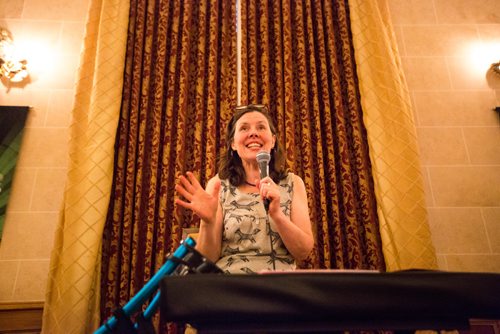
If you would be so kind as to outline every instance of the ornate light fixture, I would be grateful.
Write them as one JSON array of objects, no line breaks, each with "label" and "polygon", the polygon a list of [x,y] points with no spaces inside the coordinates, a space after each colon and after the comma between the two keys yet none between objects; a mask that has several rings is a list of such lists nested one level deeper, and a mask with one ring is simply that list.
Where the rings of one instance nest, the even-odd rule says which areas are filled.
[{"label": "ornate light fixture", "polygon": [[497,74],[500,75],[500,61],[496,63],[494,63],[491,65],[491,69]]},{"label": "ornate light fixture", "polygon": [[17,59],[15,55],[13,41],[10,33],[6,29],[0,28],[0,78],[5,77],[12,82],[20,82],[27,78],[29,74],[27,68],[27,61],[23,59]]},{"label": "ornate light fixture", "polygon": [[[499,76],[500,76],[500,60],[499,62],[493,63],[490,68],[492,72]],[[493,110],[499,113],[500,115],[500,106],[496,106]]]}]

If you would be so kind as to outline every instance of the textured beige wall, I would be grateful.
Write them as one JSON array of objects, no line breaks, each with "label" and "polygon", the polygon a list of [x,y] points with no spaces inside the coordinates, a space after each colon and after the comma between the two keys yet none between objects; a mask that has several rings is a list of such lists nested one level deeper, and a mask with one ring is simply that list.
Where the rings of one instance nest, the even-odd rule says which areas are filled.
[{"label": "textured beige wall", "polygon": [[483,271],[500,271],[500,117],[492,109],[500,104],[500,76],[487,71],[490,63],[500,61],[500,0],[389,0],[391,13],[405,72],[413,103],[426,190],[426,196],[432,235],[436,249],[440,268],[448,270]]},{"label": "textured beige wall", "polygon": [[[500,42],[500,2],[496,0],[389,0],[399,45],[413,101],[425,180],[431,227],[441,269],[500,272],[500,136],[499,117],[490,109],[499,104],[500,79],[479,71],[469,72],[468,47],[481,42]],[[28,50],[28,59],[32,67],[32,81],[23,87],[10,87],[0,84],[0,105],[29,105],[33,107],[29,116],[0,250],[0,301],[39,301],[44,299],[46,276],[58,210],[61,204],[66,171],[68,126],[73,98],[75,76],[83,34],[85,17],[89,1],[51,0],[0,0],[0,26],[8,28],[13,34],[16,41]]]},{"label": "textured beige wall", "polygon": [[0,302],[13,301],[42,301],[44,297],[51,248],[59,209],[61,205],[66,174],[67,157],[68,128],[73,100],[75,76],[82,44],[85,20],[89,1],[49,0],[0,0],[0,26],[10,31],[19,50],[27,58],[30,69],[30,81],[23,85],[10,85],[4,79],[0,84],[0,105],[27,105],[32,106],[27,122],[8,208],[2,241],[0,245]]}]

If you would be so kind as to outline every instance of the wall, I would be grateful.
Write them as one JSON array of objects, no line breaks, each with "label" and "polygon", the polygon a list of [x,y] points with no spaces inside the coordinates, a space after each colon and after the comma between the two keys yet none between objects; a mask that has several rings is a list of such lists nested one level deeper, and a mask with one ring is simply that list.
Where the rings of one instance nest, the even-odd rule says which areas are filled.
[{"label": "wall", "polygon": [[[500,272],[500,138],[499,117],[491,110],[500,100],[492,87],[498,87],[498,78],[485,77],[485,69],[469,73],[469,47],[475,43],[500,42],[500,1],[494,0],[389,0],[399,45],[415,110],[415,118],[422,157],[431,227],[441,269]],[[43,301],[50,253],[57,216],[61,203],[66,171],[68,127],[73,99],[75,73],[83,36],[85,16],[89,1],[39,0],[0,0],[0,25],[9,29],[18,43],[28,48],[27,53],[32,70],[31,82],[23,87],[10,87],[0,84],[0,104],[32,105],[30,113],[7,215],[3,240],[0,246],[0,301]],[[500,57],[499,49],[492,56]]]},{"label": "wall", "polygon": [[50,254],[59,209],[61,205],[66,174],[68,131],[73,100],[75,76],[83,39],[85,19],[89,1],[39,0],[0,0],[0,26],[7,29],[12,33],[15,45],[19,47],[19,52],[26,56],[30,70],[30,81],[23,85],[11,85],[4,79],[0,84],[0,105],[27,105],[32,106],[27,122],[9,203],[3,236],[0,246],[0,302],[17,301],[40,301],[44,299]]},{"label": "wall", "polygon": [[487,71],[491,63],[500,61],[500,0],[390,0],[390,9],[398,41],[398,45],[413,103],[425,183],[427,203],[431,230],[440,268],[449,270],[490,271],[500,272],[500,129],[499,114],[491,110],[500,104],[500,76]]}]

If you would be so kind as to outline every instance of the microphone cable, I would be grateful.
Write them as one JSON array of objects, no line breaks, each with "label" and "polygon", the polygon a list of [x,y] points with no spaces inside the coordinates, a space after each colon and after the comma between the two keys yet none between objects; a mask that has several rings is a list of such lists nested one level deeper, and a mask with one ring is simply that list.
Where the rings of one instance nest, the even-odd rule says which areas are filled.
[{"label": "microphone cable", "polygon": [[[271,253],[270,254],[272,262],[273,270],[276,270],[275,255],[275,253],[273,243],[272,231],[271,227],[269,214],[268,211],[268,205],[266,206],[265,204],[266,218],[266,224],[269,236],[270,246]],[[264,201],[268,201],[266,198]]]}]

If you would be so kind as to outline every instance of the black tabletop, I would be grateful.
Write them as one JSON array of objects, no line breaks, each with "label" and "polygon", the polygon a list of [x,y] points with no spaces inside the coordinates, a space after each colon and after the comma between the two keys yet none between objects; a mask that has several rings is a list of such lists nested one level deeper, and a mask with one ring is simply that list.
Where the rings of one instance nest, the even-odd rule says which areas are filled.
[{"label": "black tabletop", "polygon": [[469,319],[500,319],[500,274],[488,273],[471,273],[414,270],[388,273],[331,271],[278,273],[247,275],[201,274],[165,277],[161,284],[161,315],[170,321],[193,324],[201,332],[312,332],[338,330],[376,330],[459,329],[468,328]]}]

